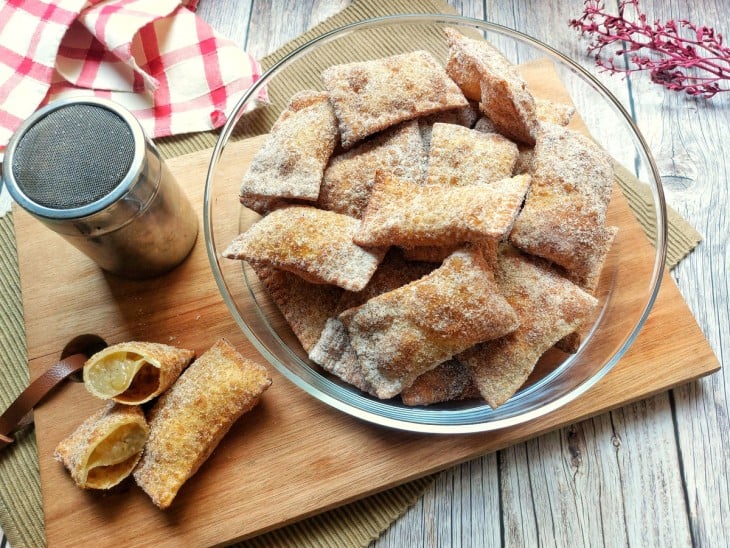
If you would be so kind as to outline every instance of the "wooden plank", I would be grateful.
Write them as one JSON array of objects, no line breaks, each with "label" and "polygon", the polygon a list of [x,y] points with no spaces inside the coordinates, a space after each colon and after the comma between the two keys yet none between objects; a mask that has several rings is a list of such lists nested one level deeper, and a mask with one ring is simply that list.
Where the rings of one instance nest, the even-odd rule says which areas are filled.
[{"label": "wooden plank", "polygon": [[[649,82],[648,75],[637,75],[633,79],[636,118],[655,154],[669,203],[704,235],[704,243],[674,270],[673,275],[685,299],[722,364],[730,364],[730,345],[727,340],[730,329],[730,244],[727,236],[730,232],[730,218],[727,213],[730,206],[730,166],[727,155],[727,138],[730,125],[730,98],[726,92],[709,101],[689,99],[681,94],[668,92]],[[692,540],[695,546],[719,546],[728,543],[724,516],[730,514],[730,490],[727,485],[730,474],[730,450],[727,443],[727,433],[730,429],[728,414],[730,387],[730,373],[725,372],[672,390],[671,402],[678,445],[676,450],[682,471]],[[686,19],[727,34],[727,1],[717,0],[681,4],[646,0],[641,4],[651,20]]]}]

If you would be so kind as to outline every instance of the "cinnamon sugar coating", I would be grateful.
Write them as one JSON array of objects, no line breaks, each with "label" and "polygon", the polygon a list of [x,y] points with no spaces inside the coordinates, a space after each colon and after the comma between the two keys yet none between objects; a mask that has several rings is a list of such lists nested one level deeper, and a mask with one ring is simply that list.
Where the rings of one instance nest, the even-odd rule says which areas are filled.
[{"label": "cinnamon sugar coating", "polygon": [[428,184],[465,185],[487,184],[511,176],[518,156],[517,145],[501,135],[494,133],[485,133],[452,124],[437,123],[433,125],[426,182]]},{"label": "cinnamon sugar coating", "polygon": [[606,225],[606,213],[613,188],[613,170],[607,153],[581,134],[568,128],[545,123],[535,149],[531,164],[532,184],[523,208],[516,221],[509,237],[512,244],[529,253],[546,258],[565,268],[580,285],[592,291],[596,285],[607,254],[618,229]]},{"label": "cinnamon sugar coating", "polygon": [[546,262],[520,253],[506,245],[500,249],[495,274],[495,279],[501,293],[517,314],[520,323],[517,329],[501,338],[478,344],[455,357],[470,369],[472,377],[482,396],[492,408],[496,408],[509,399],[526,381],[541,355],[563,337],[576,330],[598,305],[595,298],[565,278]]},{"label": "cinnamon sugar coating", "polygon": [[[319,339],[309,353],[309,358],[327,371],[363,391],[375,395],[372,386],[365,378],[364,371],[350,342],[346,328],[339,318],[331,317],[327,321]],[[386,293],[429,274],[435,267],[428,263],[406,261],[399,249],[393,248],[388,253],[365,288],[359,292],[344,291],[336,307],[340,311],[359,306],[379,295]]]},{"label": "cinnamon sugar coating", "polygon": [[240,197],[251,202],[252,198],[298,198],[312,201],[317,199],[325,167],[335,146],[338,137],[336,121],[333,110],[325,93],[313,91],[302,91],[295,95],[272,127],[260,149],[256,153],[240,185]]},{"label": "cinnamon sugar coating", "polygon": [[449,58],[445,69],[469,99],[480,100],[479,109],[489,117],[502,134],[518,141],[531,145],[535,143],[539,128],[534,98],[516,69],[499,51],[486,41],[467,38],[454,29],[446,28],[445,32],[449,49]]},{"label": "cinnamon sugar coating", "polygon": [[417,121],[409,121],[388,129],[355,147],[332,158],[325,171],[317,204],[321,208],[352,216],[359,219],[368,202],[376,171],[389,174],[415,182],[420,182],[425,176],[427,159]]},{"label": "cinnamon sugar coating", "polygon": [[362,289],[367,283],[385,254],[385,249],[366,249],[353,243],[353,238],[361,222],[351,217],[306,206],[294,205],[275,210],[258,221],[233,241],[223,252],[224,257],[261,263],[292,272],[313,283],[330,284],[354,291]]},{"label": "cinnamon sugar coating", "polygon": [[353,348],[364,372],[364,377],[379,398],[393,397],[412,384],[417,377],[460,352],[479,342],[499,337],[515,329],[519,323],[515,313],[498,290],[489,266],[478,250],[468,247],[452,254],[440,267],[421,279],[371,299],[359,307],[346,310],[339,317],[345,325]]},{"label": "cinnamon sugar coating", "polygon": [[162,509],[169,507],[186,481],[195,474],[208,458],[235,422],[258,404],[261,396],[269,387],[272,381],[265,367],[244,357],[225,339],[220,339],[205,352],[183,373],[175,384],[158,399],[149,414],[150,435],[141,461],[133,473],[136,483],[148,494],[155,505]]},{"label": "cinnamon sugar coating", "polygon": [[479,116],[478,103],[470,101],[468,106],[460,108],[439,112],[421,117],[418,120],[424,147],[427,152],[430,148],[433,126],[437,123],[454,124],[468,128],[472,128],[476,122]]},{"label": "cinnamon sugar coating", "polygon": [[407,247],[431,245],[448,245],[488,238],[499,238],[509,230],[530,184],[530,175],[521,175],[494,182],[488,185],[455,186],[439,185],[419,185],[389,177],[377,177],[361,224],[354,237],[354,241],[360,245],[369,246],[397,245]]},{"label": "cinnamon sugar coating", "polygon": [[452,359],[440,364],[436,367],[419,376],[412,385],[402,391],[400,395],[403,403],[409,406],[422,406],[451,401],[479,398],[480,394],[473,380],[469,369],[456,359]]},{"label": "cinnamon sugar coating", "polygon": [[[574,113],[574,106],[533,97],[515,67],[485,40],[472,40],[451,29],[445,29],[449,55],[445,68],[425,51],[330,67],[321,75],[341,143],[329,156],[316,199],[282,193],[241,195],[241,203],[266,216],[228,246],[226,256],[250,261],[312,361],[339,379],[377,398],[400,396],[405,405],[424,405],[479,396],[495,408],[520,388],[547,347],[579,341],[579,329],[593,305],[592,296],[617,229],[606,226],[605,215],[612,188],[612,170],[607,156],[588,140],[565,128]],[[526,254],[511,249],[497,253],[498,246],[506,240]]]},{"label": "cinnamon sugar coating", "polygon": [[343,147],[348,148],[362,139],[397,123],[435,112],[468,106],[468,102],[456,84],[449,78],[444,69],[432,55],[424,50],[373,60],[332,66],[322,72],[322,79],[336,114]]},{"label": "cinnamon sugar coating", "polygon": [[338,310],[338,305],[344,290],[336,286],[310,283],[293,273],[254,262],[251,266],[282,314],[305,351],[309,351],[319,339],[327,319],[335,315]]}]

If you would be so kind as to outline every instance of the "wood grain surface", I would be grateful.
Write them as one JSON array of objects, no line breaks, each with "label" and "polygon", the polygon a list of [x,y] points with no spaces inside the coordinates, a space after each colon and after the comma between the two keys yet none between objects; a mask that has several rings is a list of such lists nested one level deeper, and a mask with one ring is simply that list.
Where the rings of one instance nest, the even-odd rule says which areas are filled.
[{"label": "wood grain surface", "polygon": [[[641,546],[672,545],[719,546],[728,545],[722,516],[730,515],[730,451],[728,447],[730,374],[725,371],[595,418],[572,425],[530,441],[447,470],[416,505],[375,543],[379,546],[431,545],[478,546],[566,545],[566,538],[578,545]],[[568,27],[568,21],[581,15],[582,1],[563,2],[449,0],[460,14],[501,24],[536,37],[580,63],[604,83],[632,115],[649,144],[658,165],[668,202],[703,235],[704,240],[671,274],[722,365],[730,363],[729,245],[730,169],[726,147],[730,126],[730,96],[718,96],[711,101],[696,100],[663,90],[638,73],[626,79],[599,73],[578,34]],[[272,1],[202,0],[198,11],[220,30],[261,57],[350,3],[342,0]],[[728,34],[728,0],[701,0],[691,3],[644,0],[640,2],[650,21],[686,18]],[[611,0],[606,7],[616,13],[618,1]]]}]

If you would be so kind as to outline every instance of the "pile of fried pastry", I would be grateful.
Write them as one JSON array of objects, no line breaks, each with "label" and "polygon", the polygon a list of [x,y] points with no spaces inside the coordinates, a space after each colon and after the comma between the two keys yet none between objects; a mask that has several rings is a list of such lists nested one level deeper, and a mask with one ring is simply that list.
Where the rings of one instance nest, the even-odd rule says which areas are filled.
[{"label": "pile of fried pastry", "polygon": [[262,216],[227,246],[222,256],[248,261],[313,362],[329,373],[379,399],[399,397],[405,405],[422,405],[479,397],[494,409],[509,400],[525,383],[541,356],[553,346],[575,353],[583,330],[594,316],[598,302],[594,294],[617,228],[607,224],[606,213],[611,198],[613,174],[609,156],[590,139],[569,127],[573,106],[534,98],[515,67],[487,41],[446,28],[448,58],[444,67],[430,52],[420,51],[330,67],[321,74],[324,91],[303,91],[294,95],[253,157],[240,186],[240,202]]},{"label": "pile of fried pastry", "polygon": [[193,351],[160,343],[136,341],[118,343],[107,347],[90,357],[83,367],[84,384],[89,392],[108,403],[84,421],[58,444],[53,455],[68,469],[76,485],[84,489],[111,489],[130,475],[160,509],[168,508],[185,482],[197,472],[232,426],[241,416],[255,407],[272,382],[265,367],[244,357],[226,339],[220,339],[196,359]]}]

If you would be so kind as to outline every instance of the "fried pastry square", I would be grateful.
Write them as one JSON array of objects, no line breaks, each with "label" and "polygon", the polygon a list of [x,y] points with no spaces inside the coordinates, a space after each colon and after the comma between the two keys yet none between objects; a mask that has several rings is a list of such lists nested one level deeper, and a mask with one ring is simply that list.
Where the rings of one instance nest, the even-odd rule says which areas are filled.
[{"label": "fried pastry square", "polygon": [[[309,358],[326,370],[363,391],[374,395],[371,384],[366,381],[364,372],[350,343],[346,328],[339,318],[333,317],[328,319],[319,339],[309,353]],[[392,247],[365,288],[358,292],[344,291],[336,308],[341,311],[364,304],[370,299],[421,278],[433,271],[434,266],[426,263],[406,261],[398,249]]]},{"label": "fried pastry square", "polygon": [[366,379],[364,370],[351,344],[347,329],[342,321],[335,316],[327,320],[319,339],[311,349],[308,356],[310,360],[322,367],[323,369],[362,391],[372,395],[376,395],[370,382]]},{"label": "fried pastry square", "polygon": [[417,280],[432,272],[436,266],[427,262],[409,260],[401,249],[393,247],[389,250],[366,286],[361,291],[346,291],[342,292],[338,307],[338,312],[361,305],[372,298]]},{"label": "fried pastry square", "polygon": [[295,273],[311,283],[333,284],[348,290],[358,291],[365,286],[385,254],[386,249],[366,249],[353,243],[353,238],[361,222],[348,216],[307,206],[292,205],[275,210],[252,225],[248,230],[237,237],[223,252],[224,257],[262,263]]},{"label": "fried pastry square", "polygon": [[540,122],[545,122],[563,126],[567,126],[575,112],[575,107],[571,104],[556,102],[541,98],[535,98],[536,112],[537,117]]},{"label": "fried pastry square", "polygon": [[345,325],[352,345],[364,373],[364,377],[378,398],[393,397],[412,384],[417,377],[477,343],[499,337],[515,329],[519,323],[515,313],[498,290],[489,266],[477,249],[470,246],[453,253],[440,267],[423,278],[369,300],[361,306],[344,311],[339,317]]},{"label": "fried pastry square", "polygon": [[72,433],[61,441],[55,450],[54,457],[68,469],[76,485],[84,489],[108,489],[117,485],[130,474],[141,458],[143,449],[149,435],[149,428],[141,407],[134,405],[124,405],[111,402],[87,419]]},{"label": "fried pastry square", "polygon": [[426,184],[466,185],[485,184],[506,178],[512,175],[518,153],[517,145],[508,139],[498,134],[481,132],[452,124],[435,123],[433,127],[426,180]]},{"label": "fried pastry square", "polygon": [[485,133],[499,133],[498,129],[492,121],[486,116],[479,117],[474,126],[473,129]]},{"label": "fried pastry square", "polygon": [[510,229],[530,183],[530,175],[521,175],[484,185],[459,186],[435,185],[419,185],[389,177],[377,177],[361,224],[354,237],[355,243],[366,246],[396,245],[406,247],[458,244],[469,241],[473,242],[487,238],[498,239]]},{"label": "fried pastry square", "polygon": [[473,381],[469,369],[456,359],[451,359],[426,372],[418,377],[411,386],[404,389],[400,394],[402,402],[409,406],[422,406],[451,401],[480,398],[480,394]]},{"label": "fried pastry square", "polygon": [[282,314],[305,351],[309,352],[314,345],[319,339],[327,319],[338,314],[338,306],[344,290],[336,286],[310,283],[293,273],[252,262],[251,266]]},{"label": "fried pastry square", "polygon": [[317,204],[321,208],[352,216],[359,219],[368,202],[376,170],[415,182],[421,182],[425,175],[427,159],[417,121],[409,121],[388,129],[357,146],[332,158],[325,171]]},{"label": "fried pastry square", "polygon": [[254,156],[240,186],[240,196],[244,199],[272,197],[285,198],[298,198],[313,201],[317,199],[325,167],[335,147],[338,136],[336,118],[325,92],[303,91],[293,96],[287,108],[280,115],[260,148]]},{"label": "fried pastry square", "polygon": [[155,505],[162,509],[169,507],[186,481],[197,472],[232,426],[242,415],[255,407],[272,382],[266,368],[244,357],[225,339],[220,339],[187,368],[176,383],[158,399],[149,414],[150,435],[142,459],[133,473],[136,483],[148,494]]},{"label": "fried pastry square", "polygon": [[467,38],[454,29],[445,28],[449,50],[449,56],[446,67],[447,72],[459,86],[468,98],[480,101],[480,110],[489,117],[502,134],[510,138],[530,145],[534,144],[539,130],[535,101],[526,84],[515,68],[499,51],[486,41]]},{"label": "fried pastry square", "polygon": [[501,292],[516,312],[519,319],[519,328],[501,338],[479,344],[458,355],[457,359],[469,367],[474,381],[483,397],[492,408],[502,405],[524,384],[541,355],[563,337],[579,328],[595,309],[597,302],[595,298],[562,276],[547,262],[522,254],[507,245],[500,250],[495,278]]},{"label": "fried pastry square", "polygon": [[322,72],[322,79],[337,117],[342,146],[347,149],[360,140],[397,123],[435,112],[467,106],[468,102],[458,87],[449,77],[433,55],[424,50],[373,60],[332,66]]},{"label": "fried pastry square", "polygon": [[436,113],[418,118],[418,120],[424,147],[427,152],[430,148],[431,138],[434,124],[438,123],[453,124],[459,125],[468,128],[472,128],[479,117],[478,103],[469,102],[469,106]]},{"label": "fried pastry square", "polygon": [[593,292],[617,229],[606,225],[606,211],[611,198],[613,182],[613,171],[608,155],[592,141],[574,130],[546,123],[535,148],[531,166],[532,184],[523,209],[516,220],[509,238],[512,244],[529,253],[546,258],[565,268],[581,286]]},{"label": "fried pastry square", "polygon": [[159,343],[131,341],[119,343],[109,346],[91,356],[84,365],[83,372],[84,385],[91,394],[102,399],[110,399],[126,405],[136,405],[148,402],[168,389],[194,357],[193,351]]}]

